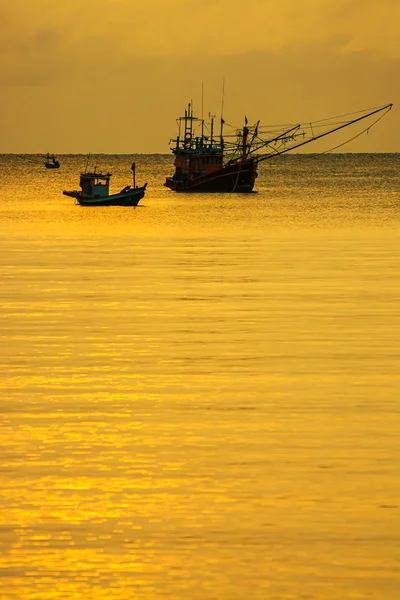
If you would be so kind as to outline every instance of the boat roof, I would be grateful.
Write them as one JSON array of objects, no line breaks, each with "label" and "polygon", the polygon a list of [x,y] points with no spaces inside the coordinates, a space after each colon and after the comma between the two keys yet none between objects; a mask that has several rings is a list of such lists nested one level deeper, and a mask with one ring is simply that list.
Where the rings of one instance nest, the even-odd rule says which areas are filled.
[{"label": "boat roof", "polygon": [[111,174],[111,173],[104,174],[95,172],[88,172],[84,173],[81,173],[81,177],[86,178],[92,179],[95,178],[108,180],[110,178]]}]

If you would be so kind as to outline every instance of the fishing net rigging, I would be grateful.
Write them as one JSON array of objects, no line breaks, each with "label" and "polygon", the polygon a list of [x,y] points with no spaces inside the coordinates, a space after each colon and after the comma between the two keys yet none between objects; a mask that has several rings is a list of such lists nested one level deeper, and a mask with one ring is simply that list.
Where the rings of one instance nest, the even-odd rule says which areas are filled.
[{"label": "fishing net rigging", "polygon": [[[360,131],[321,153],[328,153],[342,147],[367,132],[383,118],[392,107],[392,103],[381,107],[375,107],[352,113],[344,114],[311,122],[292,124],[279,124],[266,127],[255,124],[247,127],[248,133],[247,156],[251,156],[259,162],[283,154],[326,136],[362,122],[369,118],[377,116]],[[224,149],[229,155],[230,160],[234,160],[242,151],[243,128],[234,128],[233,132],[224,135]]]}]

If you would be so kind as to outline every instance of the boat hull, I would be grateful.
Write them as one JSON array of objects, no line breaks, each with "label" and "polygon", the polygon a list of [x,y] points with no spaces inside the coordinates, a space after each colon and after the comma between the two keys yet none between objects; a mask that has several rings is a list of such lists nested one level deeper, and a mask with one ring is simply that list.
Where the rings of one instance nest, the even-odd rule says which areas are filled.
[{"label": "boat hull", "polygon": [[46,163],[45,166],[45,168],[50,169],[58,169],[60,167],[59,163]]},{"label": "boat hull", "polygon": [[144,197],[147,184],[142,187],[129,190],[103,197],[91,197],[83,196],[81,191],[63,191],[63,195],[75,198],[78,204],[82,206],[128,206],[132,207],[137,206],[140,200]]},{"label": "boat hull", "polygon": [[168,176],[164,185],[174,191],[181,192],[198,192],[241,193],[248,193],[252,192],[257,174],[256,166],[253,162],[245,165],[241,164],[230,165],[218,170],[200,177],[183,181]]}]

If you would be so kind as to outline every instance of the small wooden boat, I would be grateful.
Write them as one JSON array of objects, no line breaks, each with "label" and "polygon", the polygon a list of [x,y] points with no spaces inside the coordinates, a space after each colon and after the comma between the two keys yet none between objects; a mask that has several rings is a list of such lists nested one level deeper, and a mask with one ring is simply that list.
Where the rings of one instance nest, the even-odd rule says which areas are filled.
[{"label": "small wooden boat", "polygon": [[136,187],[135,176],[135,163],[133,163],[131,168],[133,172],[133,187],[128,185],[118,192],[114,194],[109,194],[109,184],[111,173],[101,174],[103,173],[97,173],[95,168],[93,172],[85,172],[80,175],[80,184],[81,190],[67,191],[63,191],[63,195],[75,198],[78,204],[85,206],[137,206],[140,200],[144,197],[147,183],[140,187]]},{"label": "small wooden boat", "polygon": [[50,169],[57,169],[60,167],[60,163],[59,162],[54,154],[50,155],[48,152],[46,156],[45,168]]}]

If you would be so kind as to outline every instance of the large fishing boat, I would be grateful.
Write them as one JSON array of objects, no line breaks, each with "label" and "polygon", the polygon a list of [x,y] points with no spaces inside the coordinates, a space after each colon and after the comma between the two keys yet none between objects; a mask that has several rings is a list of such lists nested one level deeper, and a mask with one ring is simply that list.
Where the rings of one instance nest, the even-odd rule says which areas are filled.
[{"label": "large fishing boat", "polygon": [[[367,132],[392,108],[391,104],[314,122],[262,127],[259,120],[253,125],[249,125],[246,116],[242,128],[237,128],[227,125],[221,115],[219,134],[215,135],[214,128],[215,116],[211,115],[208,125],[203,118],[195,117],[190,102],[183,116],[178,118],[178,136],[170,141],[174,144],[171,149],[175,157],[175,172],[172,177],[167,177],[164,185],[174,191],[193,192],[237,192],[248,193],[253,191],[259,163],[273,158],[356,124],[363,122],[363,130],[328,151],[334,150],[363,133]],[[223,130],[229,126],[233,132],[225,135]]]},{"label": "large fishing boat", "polygon": [[135,173],[135,163],[132,163],[131,169],[133,172],[133,187],[129,185],[126,186],[118,192],[113,194],[109,194],[109,185],[111,173],[101,173],[96,172],[96,166],[92,172],[87,172],[87,170],[80,175],[80,184],[81,190],[63,191],[63,195],[75,198],[76,202],[83,206],[136,206],[144,196],[147,183],[140,187],[136,186]]},{"label": "large fishing boat", "polygon": [[236,159],[226,160],[226,150],[227,144],[223,136],[223,126],[225,122],[221,117],[220,135],[214,136],[214,116],[210,116],[210,126],[206,129],[205,121],[194,116],[191,104],[189,104],[184,116],[178,119],[179,129],[177,138],[171,141],[176,144],[171,150],[175,155],[175,174],[171,177],[167,177],[165,185],[174,191],[217,192],[252,192],[257,174],[257,161],[248,155],[248,143],[249,129],[246,122],[242,130],[239,150],[240,154]]}]

